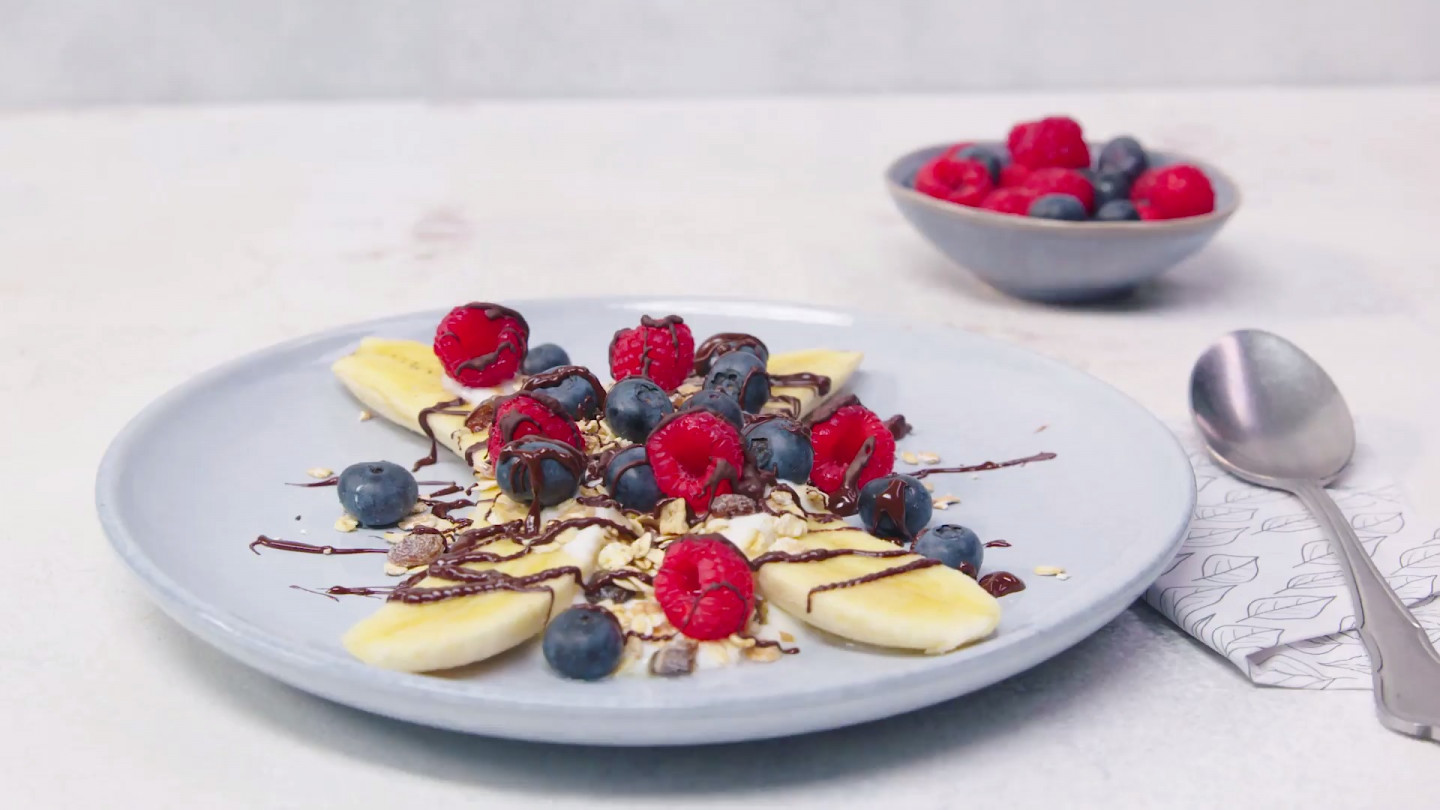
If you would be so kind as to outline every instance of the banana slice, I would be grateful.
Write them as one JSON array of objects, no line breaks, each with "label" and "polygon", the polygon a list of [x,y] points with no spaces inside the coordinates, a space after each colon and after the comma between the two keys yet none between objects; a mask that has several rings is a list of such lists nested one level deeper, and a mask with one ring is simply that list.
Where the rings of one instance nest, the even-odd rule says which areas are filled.
[{"label": "banana slice", "polygon": [[[372,338],[364,338],[353,353],[339,359],[332,366],[333,373],[367,409],[407,429],[424,434],[420,413],[456,397],[442,385],[443,370],[430,345],[414,341]],[[815,387],[798,385],[776,386],[772,392],[772,408],[788,408],[787,396],[800,405],[801,414],[807,413],[842,389],[858,368],[863,358],[862,353],[814,349],[770,356],[767,369],[771,374],[786,375],[806,372],[830,378],[830,387],[823,397]],[[428,412],[423,419],[439,445],[463,457],[465,450],[484,441],[487,433],[471,431],[464,426],[465,416],[446,411],[467,409],[462,405],[451,409]]]},{"label": "banana slice", "polygon": [[[942,565],[918,568],[864,582],[855,581],[922,561],[916,554],[881,557],[847,555],[806,562],[767,562],[761,565],[755,578],[760,592],[770,603],[804,622],[843,638],[877,646],[939,654],[990,635],[999,623],[1000,605],[969,576]],[[894,544],[857,530],[819,529],[797,538],[780,538],[769,549],[791,555],[820,550],[849,549],[894,553],[899,550]],[[765,544],[752,543],[740,546],[753,560]]]},{"label": "banana slice", "polygon": [[[411,672],[422,672],[446,669],[484,660],[514,647],[540,634],[551,617],[570,606],[580,589],[574,574],[545,579],[536,593],[499,590],[423,604],[389,602],[350,629],[343,638],[344,645],[357,659],[379,668]],[[562,531],[551,550],[536,551],[513,560],[496,563],[467,563],[462,567],[476,571],[494,569],[516,578],[568,567],[578,568],[582,579],[594,573],[599,552],[612,531],[603,526],[588,526]],[[485,550],[501,555],[519,552],[523,545],[505,539],[485,546]],[[420,582],[418,587],[439,587],[455,583],[431,575]]]}]

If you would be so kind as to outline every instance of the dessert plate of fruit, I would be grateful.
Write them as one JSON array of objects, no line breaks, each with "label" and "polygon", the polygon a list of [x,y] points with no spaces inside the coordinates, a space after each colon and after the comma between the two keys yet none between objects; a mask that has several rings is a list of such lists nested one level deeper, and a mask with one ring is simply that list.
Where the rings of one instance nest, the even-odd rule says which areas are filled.
[{"label": "dessert plate of fruit", "polygon": [[277,346],[210,371],[152,403],[110,446],[97,478],[98,514],[116,549],[172,618],[237,659],[309,692],[375,713],[462,731],[534,740],[623,745],[715,742],[789,735],[880,718],[957,697],[1028,668],[1082,639],[1124,609],[1164,569],[1178,545],[1195,500],[1191,467],[1170,433],[1139,406],[1104,384],[1057,362],[970,334],[829,309],[741,301],[612,299],[469,304],[341,328]]}]

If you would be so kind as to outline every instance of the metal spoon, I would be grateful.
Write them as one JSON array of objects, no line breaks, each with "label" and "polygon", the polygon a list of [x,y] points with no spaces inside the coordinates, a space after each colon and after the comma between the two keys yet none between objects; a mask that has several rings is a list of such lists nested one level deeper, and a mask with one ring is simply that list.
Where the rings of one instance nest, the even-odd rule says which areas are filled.
[{"label": "metal spoon", "polygon": [[1388,585],[1359,542],[1352,527],[1323,488],[1340,474],[1354,454],[1355,438],[1352,415],[1334,382],[1313,359],[1287,340],[1262,330],[1241,330],[1225,336],[1203,353],[1192,370],[1190,399],[1193,418],[1218,465],[1245,481],[1294,493],[1305,504],[1335,546],[1355,604],[1355,626],[1371,660],[1377,709],[1381,723],[1394,731],[1426,739],[1440,739],[1440,658],[1425,632]]}]

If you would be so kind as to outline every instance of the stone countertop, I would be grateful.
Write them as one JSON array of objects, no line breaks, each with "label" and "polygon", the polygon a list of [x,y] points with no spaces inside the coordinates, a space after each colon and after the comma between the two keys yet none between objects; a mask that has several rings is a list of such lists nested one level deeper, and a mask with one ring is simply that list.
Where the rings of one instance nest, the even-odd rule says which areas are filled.
[{"label": "stone countertop", "polygon": [[[117,800],[159,808],[421,806],[452,800],[490,807],[863,806],[1162,807],[1407,807],[1440,801],[1435,746],[1394,736],[1374,722],[1368,694],[1260,689],[1143,605],[1132,608],[1090,639],[1040,667],[966,698],[902,717],[803,738],[708,748],[650,751],[558,747],[465,737],[366,715],[290,689],[221,656],[165,618],[110,552],[90,506],[94,471],[109,438],[148,401],[197,372],[244,352],[341,323],[466,300],[649,292],[801,300],[957,325],[1058,357],[1118,386],[1166,418],[1183,418],[1188,367],[1207,342],[1228,329],[1256,325],[1289,335],[1327,365],[1351,401],[1361,429],[1425,513],[1440,485],[1440,431],[1432,420],[1439,397],[1440,252],[1434,236],[1440,209],[1440,87],[1103,94],[797,98],[787,100],[316,104],[0,114],[0,341],[0,391],[9,405],[2,478],[13,511],[5,535],[13,554],[9,628],[0,637],[0,757],[19,808],[102,806]],[[1052,112],[1074,114],[1094,137],[1133,131],[1146,142],[1203,156],[1238,180],[1246,201],[1212,246],[1131,300],[1102,306],[1055,309],[1006,299],[952,267],[911,232],[884,194],[879,174],[892,157],[919,144],[1001,135],[1012,121]]]}]

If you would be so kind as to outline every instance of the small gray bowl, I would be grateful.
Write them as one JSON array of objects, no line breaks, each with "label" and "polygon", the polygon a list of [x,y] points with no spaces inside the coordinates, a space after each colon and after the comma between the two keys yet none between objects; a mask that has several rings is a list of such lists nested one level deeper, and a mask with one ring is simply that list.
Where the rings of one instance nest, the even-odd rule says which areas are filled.
[{"label": "small gray bowl", "polygon": [[1207,244],[1239,207],[1240,195],[1235,183],[1211,165],[1177,153],[1149,151],[1151,167],[1188,162],[1206,173],[1216,192],[1216,208],[1210,214],[1180,219],[1140,222],[1069,222],[1001,214],[939,200],[913,190],[913,179],[920,167],[950,146],[938,145],[914,151],[896,160],[885,173],[887,188],[904,217],[943,254],[999,290],[1019,298],[1049,303],[1077,303],[1123,296],[1186,258]]}]

